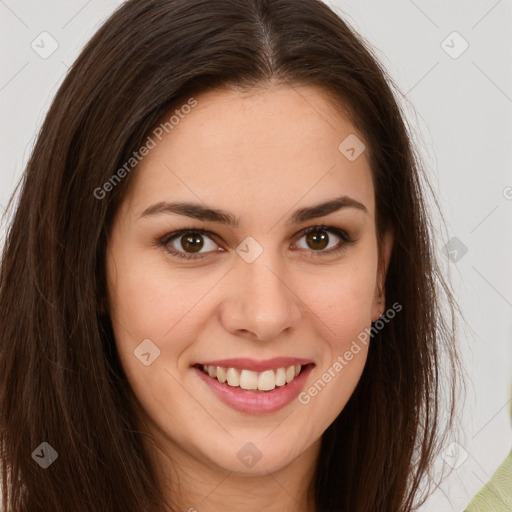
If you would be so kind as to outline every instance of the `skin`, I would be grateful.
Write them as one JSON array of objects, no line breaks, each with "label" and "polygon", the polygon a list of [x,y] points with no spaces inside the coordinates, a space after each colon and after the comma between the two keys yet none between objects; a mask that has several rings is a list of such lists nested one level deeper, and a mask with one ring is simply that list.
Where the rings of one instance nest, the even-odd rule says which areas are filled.
[{"label": "skin", "polygon": [[[393,243],[391,234],[385,235],[379,260],[376,234],[374,189],[366,152],[351,162],[337,148],[350,133],[364,140],[348,120],[333,109],[322,89],[308,86],[294,87],[273,84],[244,94],[234,90],[214,90],[197,96],[198,105],[144,158],[132,177],[132,183],[114,220],[107,250],[108,305],[121,362],[144,413],[144,427],[149,435],[146,442],[169,500],[179,511],[315,511],[311,484],[318,459],[321,435],[345,407],[362,373],[367,358],[367,346],[361,344],[361,351],[306,405],[294,401],[276,413],[257,415],[237,412],[218,400],[190,366],[200,361],[244,356],[259,360],[280,356],[310,358],[316,365],[305,384],[307,390],[385,310],[383,283]],[[168,213],[140,217],[149,206],[162,201],[187,201],[228,211],[241,219],[239,228]],[[205,229],[216,236],[203,235],[202,260],[173,258],[157,240],[183,228]],[[364,204],[368,212],[347,208],[293,226],[285,223],[296,209],[330,200],[345,194]],[[303,233],[304,229],[322,224],[342,229],[356,240],[337,253],[331,251],[344,240],[329,231],[329,246],[314,245]],[[144,339],[151,339],[161,352],[151,365],[145,367],[133,352]],[[252,264],[245,261],[235,250],[250,235],[264,250]],[[248,469],[236,455],[247,442],[254,443],[263,457]],[[198,254],[179,237],[167,245],[185,254]]]}]

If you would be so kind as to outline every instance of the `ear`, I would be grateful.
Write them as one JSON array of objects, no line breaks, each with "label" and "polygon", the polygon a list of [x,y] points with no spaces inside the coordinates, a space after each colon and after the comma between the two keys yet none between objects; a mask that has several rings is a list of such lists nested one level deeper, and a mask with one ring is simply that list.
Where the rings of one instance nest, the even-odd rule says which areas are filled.
[{"label": "ear", "polygon": [[394,236],[393,231],[389,230],[384,233],[379,252],[379,259],[374,298],[371,310],[371,316],[372,322],[376,322],[384,313],[386,308],[385,299],[385,284],[388,266],[391,257],[394,240]]}]

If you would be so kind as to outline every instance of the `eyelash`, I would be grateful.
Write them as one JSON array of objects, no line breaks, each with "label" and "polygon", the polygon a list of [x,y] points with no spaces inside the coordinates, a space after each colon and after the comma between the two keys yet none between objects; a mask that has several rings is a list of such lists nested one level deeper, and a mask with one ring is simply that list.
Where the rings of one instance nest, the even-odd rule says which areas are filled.
[{"label": "eyelash", "polygon": [[[209,253],[183,253],[168,247],[169,242],[185,234],[193,234],[211,237],[216,235],[208,231],[192,228],[185,228],[171,233],[158,240],[158,245],[162,246],[170,254],[175,257],[187,260],[196,260],[201,259]],[[313,257],[321,257],[326,254],[329,255],[337,254],[346,248],[346,246],[356,242],[345,231],[331,226],[319,225],[307,228],[301,232],[301,235],[298,240],[312,232],[317,231],[324,231],[332,233],[341,238],[342,242],[340,242],[338,247],[333,248],[327,251],[307,251],[316,253]]]}]

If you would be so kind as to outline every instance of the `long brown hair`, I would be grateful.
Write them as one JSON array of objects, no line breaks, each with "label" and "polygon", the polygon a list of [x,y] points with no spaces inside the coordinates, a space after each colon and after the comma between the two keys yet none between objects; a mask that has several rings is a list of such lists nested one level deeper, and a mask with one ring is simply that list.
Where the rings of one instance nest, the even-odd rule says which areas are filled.
[{"label": "long brown hair", "polygon": [[[445,385],[449,392],[448,427],[453,419],[458,361],[455,348],[454,299],[436,261],[431,223],[425,198],[422,170],[390,78],[378,63],[369,46],[330,7],[316,0],[130,0],[116,10],[85,47],[63,82],[46,117],[20,185],[19,197],[3,250],[0,279],[0,436],[3,506],[10,512],[54,511],[133,512],[165,510],[164,498],[137,426],[137,403],[118,359],[109,318],[101,312],[105,294],[105,251],[111,223],[136,167],[101,196],[97,193],[141,146],[164,115],[193,96],[221,86],[247,90],[275,81],[290,86],[308,84],[321,86],[367,140],[375,191],[378,238],[388,227],[394,230],[395,242],[385,284],[387,306],[398,302],[404,309],[374,337],[362,377],[343,411],[324,433],[314,485],[318,512],[411,512],[441,445],[439,388]],[[43,470],[31,454],[45,441],[59,454],[55,462]],[[451,376],[440,378],[441,357],[446,359]],[[442,312],[442,293],[451,312],[450,323]]]}]

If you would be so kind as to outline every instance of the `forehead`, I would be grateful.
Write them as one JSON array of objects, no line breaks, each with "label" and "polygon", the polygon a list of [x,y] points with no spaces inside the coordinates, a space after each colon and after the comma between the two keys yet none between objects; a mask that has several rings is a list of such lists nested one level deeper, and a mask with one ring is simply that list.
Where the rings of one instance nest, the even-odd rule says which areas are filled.
[{"label": "forehead", "polygon": [[[338,112],[321,89],[310,86],[293,86],[280,85],[243,92],[230,90],[214,90],[195,96],[197,105],[176,117],[169,133],[163,132],[161,141],[153,137],[157,144],[141,162],[135,171],[129,197],[130,209],[140,212],[150,204],[160,201],[189,200],[200,201],[234,211],[243,220],[246,216],[248,222],[274,218],[279,211],[284,212],[298,204],[312,204],[344,194],[353,197],[367,206],[369,216],[373,218],[373,185],[366,152],[351,162],[339,149],[340,143],[350,136],[362,137],[347,119]],[[162,119],[164,123],[173,114],[174,110]]]}]

